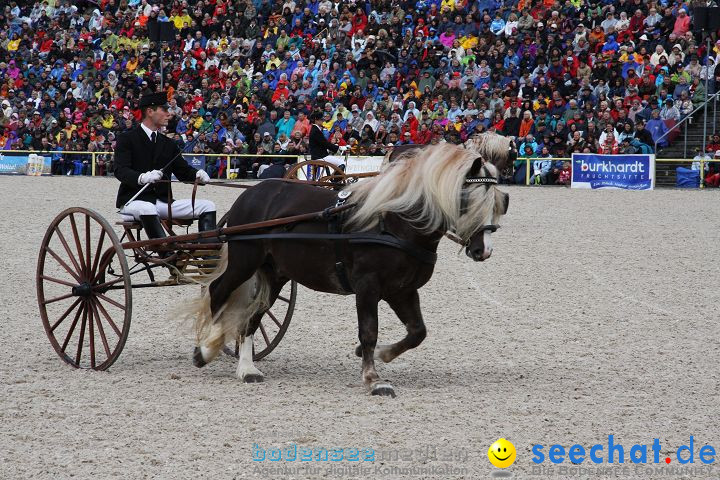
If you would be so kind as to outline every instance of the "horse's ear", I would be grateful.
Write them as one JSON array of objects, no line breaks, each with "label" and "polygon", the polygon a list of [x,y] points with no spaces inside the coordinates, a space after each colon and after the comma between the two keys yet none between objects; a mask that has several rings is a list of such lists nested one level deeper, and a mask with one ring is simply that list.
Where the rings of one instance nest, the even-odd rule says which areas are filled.
[{"label": "horse's ear", "polygon": [[485,163],[485,160],[481,157],[477,157],[474,161],[467,175],[467,177],[478,177],[482,168]]}]

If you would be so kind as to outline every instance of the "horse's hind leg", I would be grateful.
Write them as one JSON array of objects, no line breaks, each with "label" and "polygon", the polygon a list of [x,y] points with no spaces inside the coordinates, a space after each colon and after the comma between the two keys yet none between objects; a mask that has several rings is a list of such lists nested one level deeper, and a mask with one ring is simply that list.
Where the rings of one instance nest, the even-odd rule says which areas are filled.
[{"label": "horse's hind leg", "polygon": [[287,280],[281,280],[275,277],[274,272],[268,267],[262,269],[262,278],[269,283],[270,292],[266,308],[252,316],[245,332],[240,332],[240,350],[238,364],[236,374],[244,383],[254,383],[261,382],[265,379],[263,373],[255,367],[253,360],[253,344],[254,334],[260,325],[262,318],[268,309],[272,307]]},{"label": "horse's hind leg", "polygon": [[240,253],[239,248],[243,247],[231,243],[228,247],[228,264],[223,273],[209,285],[207,295],[209,295],[210,323],[195,350],[193,356],[193,362],[195,366],[202,367],[217,357],[225,342],[225,336],[230,333],[231,326],[234,322],[230,314],[224,314],[239,298],[244,296],[250,285],[246,284],[253,276],[258,268],[262,253],[260,248],[249,246]]},{"label": "horse's hind leg", "polygon": [[[415,290],[406,295],[399,296],[388,299],[388,303],[401,321],[406,326],[407,334],[403,339],[396,343],[391,345],[387,345],[377,346],[375,350],[375,358],[380,358],[384,363],[389,363],[403,353],[410,349],[417,347],[426,338],[426,328],[424,324],[420,308],[419,297],[417,290]],[[361,346],[356,347],[356,355],[361,357]]]}]

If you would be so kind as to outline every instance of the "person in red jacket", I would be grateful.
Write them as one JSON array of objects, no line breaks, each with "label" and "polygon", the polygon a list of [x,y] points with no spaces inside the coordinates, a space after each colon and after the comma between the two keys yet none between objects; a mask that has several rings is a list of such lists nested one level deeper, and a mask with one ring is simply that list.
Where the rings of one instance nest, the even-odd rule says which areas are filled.
[{"label": "person in red jacket", "polygon": [[287,82],[284,80],[280,80],[277,85],[277,87],[271,99],[273,103],[277,100],[281,98],[282,94],[286,99],[290,97],[290,92],[287,86]]},{"label": "person in red jacket", "polygon": [[630,18],[629,30],[636,39],[645,28],[644,23],[645,18],[643,14],[642,10],[639,9],[635,11],[635,14]]},{"label": "person in red jacket", "polygon": [[608,133],[606,136],[605,143],[601,144],[598,150],[598,153],[603,154],[619,154],[619,145],[615,138],[613,133]]},{"label": "person in red jacket", "polygon": [[364,30],[367,25],[368,21],[367,17],[361,8],[357,8],[355,15],[352,18],[352,27],[349,32],[349,36],[353,36],[356,33]]},{"label": "person in red jacket", "polygon": [[429,144],[432,138],[432,133],[428,128],[427,124],[423,123],[420,127],[415,136],[413,140],[416,144],[420,144],[422,145]]}]

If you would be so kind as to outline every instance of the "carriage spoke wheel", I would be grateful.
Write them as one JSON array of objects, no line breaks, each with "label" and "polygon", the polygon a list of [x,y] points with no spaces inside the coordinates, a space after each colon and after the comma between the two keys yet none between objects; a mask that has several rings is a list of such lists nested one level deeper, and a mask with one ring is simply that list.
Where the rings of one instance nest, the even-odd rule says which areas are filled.
[{"label": "carriage spoke wheel", "polygon": [[284,178],[306,181],[314,181],[328,183],[328,187],[334,187],[345,183],[345,173],[338,167],[331,163],[320,160],[309,160],[298,163],[289,169]]},{"label": "carriage spoke wheel", "polygon": [[[297,283],[294,281],[290,281],[283,288],[278,298],[273,305],[262,317],[259,327],[254,335],[253,354],[253,360],[256,361],[262,359],[274,350],[282,339],[287,330],[291,320],[294,310],[297,292]],[[239,344],[237,341],[234,346],[224,346],[223,352],[236,358],[239,358]]]},{"label": "carriage spoke wheel", "polygon": [[53,347],[62,360],[76,368],[105,370],[115,362],[124,347],[129,331],[131,315],[131,285],[129,271],[125,255],[117,236],[108,222],[95,211],[83,208],[70,208],[60,213],[50,224],[43,239],[38,259],[36,284],[39,309],[44,328]]}]

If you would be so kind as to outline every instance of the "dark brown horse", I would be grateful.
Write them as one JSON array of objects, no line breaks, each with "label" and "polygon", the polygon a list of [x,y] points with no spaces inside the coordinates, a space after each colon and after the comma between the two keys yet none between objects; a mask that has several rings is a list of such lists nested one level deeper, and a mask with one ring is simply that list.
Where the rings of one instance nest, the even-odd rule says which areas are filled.
[{"label": "dark brown horse", "polygon": [[[362,357],[362,379],[374,395],[394,395],[393,387],[379,378],[373,361],[376,357],[386,362],[419,345],[426,335],[417,291],[432,277],[438,244],[447,230],[453,232],[466,247],[466,254],[476,261],[487,260],[492,252],[490,237],[501,215],[506,214],[509,196],[497,189],[497,169],[463,147],[443,144],[425,148],[418,157],[406,156],[386,167],[380,175],[346,187],[347,202],[354,205],[342,219],[333,223],[336,231],[345,235],[344,239],[303,238],[303,234],[318,238],[329,233],[328,221],[307,222],[253,232],[254,237],[229,237],[221,263],[201,298],[195,301],[193,310],[198,338],[194,361],[197,366],[203,366],[217,356],[224,343],[239,338],[241,343],[237,375],[246,382],[263,381],[263,374],[252,364],[253,337],[264,311],[271,307],[285,283],[292,279],[313,290],[344,295],[355,294],[360,345],[355,352]],[[239,225],[323,210],[336,204],[338,193],[328,189],[270,179],[253,187],[240,196],[230,210],[227,226]],[[376,347],[378,328],[378,304],[382,299],[388,303],[406,327],[407,335],[395,344]],[[352,237],[348,232],[365,232],[365,239]],[[276,234],[294,236],[269,238]]]}]

